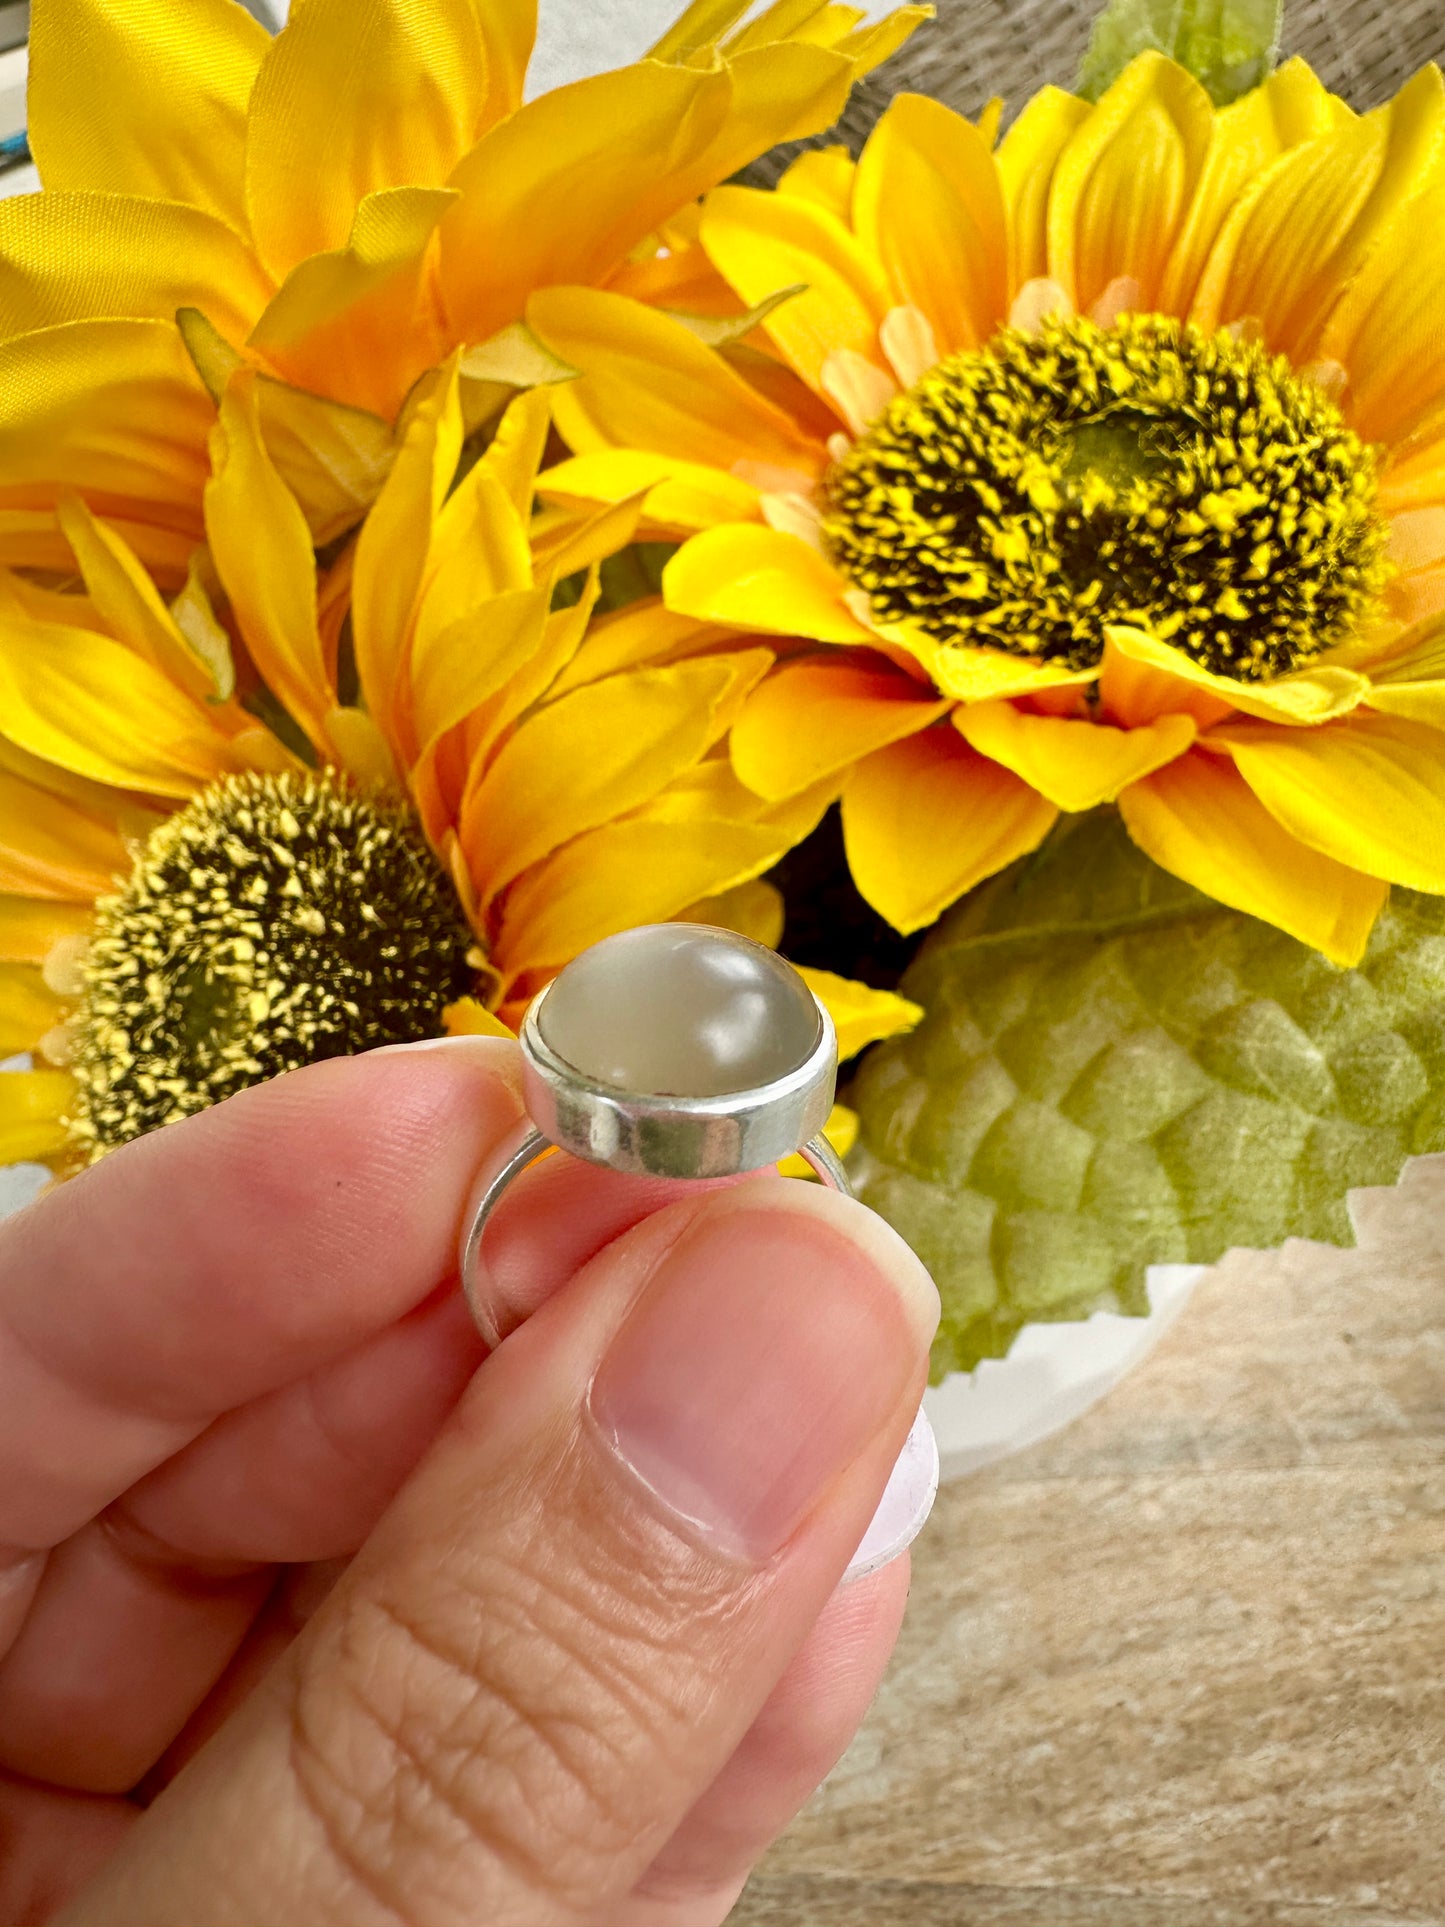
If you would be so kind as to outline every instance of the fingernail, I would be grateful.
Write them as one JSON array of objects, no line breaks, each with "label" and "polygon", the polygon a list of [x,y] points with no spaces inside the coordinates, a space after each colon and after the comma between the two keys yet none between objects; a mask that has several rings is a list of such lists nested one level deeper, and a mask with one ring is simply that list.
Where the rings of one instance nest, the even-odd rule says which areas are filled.
[{"label": "fingernail", "polygon": [[378,1057],[429,1052],[444,1052],[450,1055],[463,1054],[478,1054],[489,1055],[495,1053],[499,1045],[511,1050],[511,1040],[488,1035],[472,1034],[438,1036],[375,1048],[365,1055]]},{"label": "fingernail", "polygon": [[882,1222],[849,1201],[806,1193],[766,1206],[720,1200],[664,1256],[605,1356],[592,1386],[591,1411],[610,1447],[660,1502],[718,1550],[759,1564],[771,1557],[891,1419],[906,1391],[916,1385],[937,1319],[937,1294],[918,1260]]}]

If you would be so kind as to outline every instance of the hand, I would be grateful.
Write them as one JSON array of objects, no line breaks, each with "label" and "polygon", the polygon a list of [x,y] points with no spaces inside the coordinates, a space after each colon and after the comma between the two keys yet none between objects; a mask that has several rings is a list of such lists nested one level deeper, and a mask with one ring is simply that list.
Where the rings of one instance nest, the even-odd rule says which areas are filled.
[{"label": "hand", "polygon": [[923,1269],[881,1221],[834,1193],[769,1177],[695,1188],[626,1178],[554,1156],[517,1181],[488,1232],[487,1257],[505,1342],[486,1360],[454,1281],[458,1229],[475,1170],[521,1115],[511,1046],[468,1040],[316,1065],[130,1146],[0,1227],[0,1918],[81,1927],[701,1926],[724,1918],[755,1861],[841,1753],[873,1693],[903,1612],[907,1559],[837,1591],[917,1407],[938,1302]]}]

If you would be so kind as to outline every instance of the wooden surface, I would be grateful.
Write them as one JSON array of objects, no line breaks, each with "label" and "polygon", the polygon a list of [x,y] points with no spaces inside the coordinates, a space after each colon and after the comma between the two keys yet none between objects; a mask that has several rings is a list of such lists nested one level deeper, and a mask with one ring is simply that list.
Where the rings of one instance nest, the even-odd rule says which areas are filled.
[{"label": "wooden surface", "polygon": [[1357,1251],[1296,1244],[1269,1258],[1235,1253],[1205,1281],[1159,1350],[1073,1428],[1027,1453],[945,1489],[917,1552],[910,1614],[894,1665],[863,1733],[820,1795],[760,1868],[733,1919],[753,1927],[1386,1927],[1445,1922],[1445,1157],[1416,1162],[1397,1191],[1356,1195]]}]

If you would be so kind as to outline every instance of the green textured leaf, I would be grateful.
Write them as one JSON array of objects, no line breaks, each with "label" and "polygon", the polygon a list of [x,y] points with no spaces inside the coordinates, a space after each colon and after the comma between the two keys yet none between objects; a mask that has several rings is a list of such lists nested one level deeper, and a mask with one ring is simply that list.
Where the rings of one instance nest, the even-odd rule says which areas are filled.
[{"label": "green textured leaf", "polygon": [[1261,84],[1277,62],[1284,0],[1111,0],[1096,21],[1080,71],[1077,92],[1096,101],[1139,53],[1156,49],[1180,63],[1202,83],[1217,106],[1225,105]]},{"label": "green textured leaf", "polygon": [[1273,927],[1220,906],[1157,868],[1134,848],[1113,811],[1067,820],[1040,852],[976,892],[933,931],[901,987],[928,1012],[917,1030],[870,1052],[847,1098],[861,1114],[860,1142],[850,1161],[861,1196],[899,1229],[935,1274],[945,1311],[933,1362],[935,1378],[1004,1352],[1024,1322],[1081,1318],[1098,1309],[1145,1313],[1145,1267],[1156,1262],[1213,1262],[1234,1246],[1272,1248],[1290,1235],[1348,1245],[1347,1189],[1394,1182],[1408,1156],[1445,1149],[1445,900],[1395,889],[1358,970],[1343,970]]}]

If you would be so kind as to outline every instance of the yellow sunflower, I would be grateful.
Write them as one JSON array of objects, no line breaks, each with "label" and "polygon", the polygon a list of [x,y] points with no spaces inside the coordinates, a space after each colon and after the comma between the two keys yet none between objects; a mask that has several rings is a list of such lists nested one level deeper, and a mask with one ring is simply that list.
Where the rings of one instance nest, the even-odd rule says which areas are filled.
[{"label": "yellow sunflower", "polygon": [[645,488],[651,530],[689,537],[663,581],[669,606],[696,618],[799,639],[747,703],[732,737],[735,768],[756,793],[776,801],[828,781],[840,792],[847,851],[859,889],[898,929],[912,930],[1043,838],[1059,813],[1116,802],[1135,841],[1163,867],[1345,963],[1357,962],[1390,883],[1445,892],[1445,337],[1438,320],[1445,269],[1445,88],[1431,67],[1379,111],[1357,117],[1296,61],[1223,111],[1179,65],[1141,55],[1095,106],[1051,88],[1032,101],[1002,140],[920,96],[896,99],[855,164],[840,150],[804,156],[771,194],[724,186],[705,200],[697,241],[744,310],[785,294],[740,347],[711,348],[667,317],[613,291],[549,289],[530,303],[531,326],[583,378],[557,393],[557,422],[575,455],[542,478],[558,505],[618,500]]},{"label": "yellow sunflower", "polygon": [[[36,1068],[0,1078],[0,1159],[35,1158],[66,1167],[279,1071],[320,1057],[453,1029],[504,1030],[533,990],[585,945],[629,925],[688,913],[750,929],[775,914],[768,887],[751,885],[821,814],[824,788],[772,806],[738,781],[722,745],[731,721],[772,660],[769,649],[665,611],[656,598],[594,620],[599,561],[631,537],[635,505],[554,531],[529,519],[548,409],[536,390],[515,400],[487,451],[455,483],[465,432],[455,364],[429,378],[388,479],[355,545],[319,574],[306,521],[264,448],[252,375],[238,375],[222,401],[204,506],[207,541],[179,595],[165,602],[119,533],[72,494],[57,509],[80,585],[60,591],[6,571],[0,586],[0,1052],[34,1051]],[[917,1015],[900,1001],[840,987],[853,1047]]]},{"label": "yellow sunflower", "polygon": [[922,15],[915,7],[864,29],[854,8],[780,0],[757,21],[736,29],[746,0],[696,0],[645,60],[523,102],[536,0],[299,0],[274,40],[233,0],[34,0],[28,130],[45,191],[0,203],[0,563],[58,567],[53,509],[61,492],[78,490],[164,579],[179,580],[198,537],[214,398],[241,357],[268,377],[258,396],[268,446],[297,491],[319,542],[359,520],[396,450],[391,426],[418,377],[464,345],[475,413],[504,390],[554,373],[515,326],[530,291],[553,282],[605,282],[667,217],[777,141],[819,129],[836,117],[853,79],[891,52]]}]

